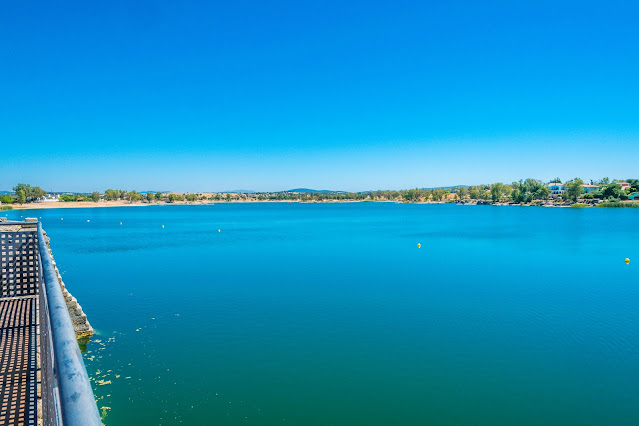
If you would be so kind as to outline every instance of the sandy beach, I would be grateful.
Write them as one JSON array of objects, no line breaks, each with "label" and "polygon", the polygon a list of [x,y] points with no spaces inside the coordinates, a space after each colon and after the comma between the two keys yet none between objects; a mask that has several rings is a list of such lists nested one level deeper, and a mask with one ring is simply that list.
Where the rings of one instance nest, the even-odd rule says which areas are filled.
[{"label": "sandy beach", "polygon": [[167,203],[156,203],[152,204],[148,203],[132,203],[125,200],[117,200],[119,201],[91,202],[60,202],[56,201],[20,204],[12,204],[13,210],[49,209],[68,208],[88,208],[111,207],[136,206],[145,206],[161,204],[169,204]]},{"label": "sandy beach", "polygon": [[[164,202],[131,202],[124,200],[92,202],[77,201],[65,202],[60,202],[56,201],[20,204],[11,204],[14,210],[54,209],[67,208],[92,208],[115,207],[139,207],[165,205],[167,206],[180,205],[201,205],[223,203],[242,203],[253,202],[289,203],[300,202],[297,200],[252,200],[213,201],[207,200],[189,202],[185,201],[178,201],[170,203]],[[357,201],[336,201],[334,202],[355,202]]]},{"label": "sandy beach", "polygon": [[[169,203],[163,201],[150,203],[145,201],[131,202],[124,200],[111,201],[89,202],[84,201],[78,202],[60,202],[56,201],[20,204],[12,204],[13,210],[61,209],[78,208],[130,207],[140,207],[151,206],[202,205],[236,203],[344,203],[357,203],[364,202],[387,203],[402,203],[401,201],[393,200],[377,200],[373,201],[367,200],[363,201],[359,200],[331,200],[311,201],[289,200],[234,199],[229,201],[223,200],[218,201],[202,200],[190,202],[186,201],[177,201]],[[518,204],[515,206],[567,207],[570,205],[549,203],[534,203],[532,204]],[[422,201],[411,203],[414,204],[440,204],[455,203],[455,201],[449,200],[447,201]],[[488,205],[503,206],[514,205],[507,203],[496,203],[484,202]],[[624,203],[633,204],[639,204],[639,201],[627,201]],[[462,204],[471,205],[482,204],[475,202],[470,203],[459,203]]]}]

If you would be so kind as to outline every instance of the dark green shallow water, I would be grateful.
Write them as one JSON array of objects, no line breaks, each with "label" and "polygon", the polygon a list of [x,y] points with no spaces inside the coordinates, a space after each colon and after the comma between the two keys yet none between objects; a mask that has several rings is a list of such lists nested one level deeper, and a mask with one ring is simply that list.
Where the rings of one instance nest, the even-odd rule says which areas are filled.
[{"label": "dark green shallow water", "polygon": [[357,203],[353,204],[217,204],[213,206],[169,206],[8,212],[9,217],[40,216],[51,238],[54,255],[69,288],[79,300],[98,333],[89,344],[84,358],[101,407],[109,407],[106,425],[198,424],[395,425],[418,424],[639,424],[639,211],[618,209],[570,209]]}]

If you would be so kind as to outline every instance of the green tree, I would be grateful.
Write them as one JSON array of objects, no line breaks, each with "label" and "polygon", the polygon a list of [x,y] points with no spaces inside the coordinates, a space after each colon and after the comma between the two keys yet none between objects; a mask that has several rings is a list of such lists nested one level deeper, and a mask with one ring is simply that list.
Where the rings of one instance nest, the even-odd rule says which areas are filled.
[{"label": "green tree", "polygon": [[16,201],[14,197],[10,195],[6,194],[4,195],[0,195],[0,203],[5,204],[11,204],[15,202]]},{"label": "green tree", "polygon": [[142,195],[138,192],[134,190],[133,190],[127,193],[127,199],[131,202],[137,202],[141,200],[142,199]]},{"label": "green tree", "polygon": [[478,187],[473,186],[469,188],[469,195],[470,199],[474,199],[474,200],[482,198],[481,197],[481,193]]},{"label": "green tree", "polygon": [[502,193],[503,183],[497,182],[499,183],[494,183],[491,187],[490,191],[491,193],[491,198],[493,202],[497,202],[501,199]]},{"label": "green tree", "polygon": [[621,185],[615,184],[616,183],[613,183],[606,185],[602,188],[603,196],[606,198],[621,198],[623,191]]},{"label": "green tree", "polygon": [[99,192],[95,191],[91,194],[91,198],[94,202],[98,202],[100,200],[101,196],[101,194]]},{"label": "green tree", "polygon": [[20,191],[23,191],[26,197],[30,190],[30,185],[19,183],[13,189],[13,190],[16,194]]},{"label": "green tree", "polygon": [[156,201],[161,201],[162,199],[162,193],[158,191],[157,193],[156,191],[155,197]]},{"label": "green tree", "polygon": [[168,195],[169,202],[182,201],[184,201],[184,195],[172,193]]},{"label": "green tree", "polygon": [[23,184],[19,183],[13,189],[17,196],[21,191],[24,195],[25,202],[44,197],[46,195],[46,191],[42,190],[39,186],[31,186],[27,184]]},{"label": "green tree", "polygon": [[111,189],[107,189],[104,193],[104,198],[108,201],[110,201],[118,199],[119,195],[119,191]]},{"label": "green tree", "polygon": [[442,188],[436,188],[438,189],[434,189],[433,192],[434,198],[438,201],[442,201],[449,192],[446,190]]},{"label": "green tree", "polygon": [[465,187],[461,186],[457,188],[456,192],[460,200],[463,200],[468,194],[468,189]]},{"label": "green tree", "polygon": [[42,198],[46,195],[46,191],[37,186],[33,187],[31,187],[30,197],[34,199],[37,199]]},{"label": "green tree", "polygon": [[543,200],[545,200],[549,199],[551,192],[550,188],[544,185],[538,187],[533,194],[534,199]]},{"label": "green tree", "polygon": [[71,194],[64,194],[59,197],[60,201],[65,202],[70,202],[77,201],[78,197],[77,195]]},{"label": "green tree", "polygon": [[197,194],[194,194],[190,193],[185,196],[186,200],[190,202],[193,202],[198,200],[198,198]]},{"label": "green tree", "polygon": [[16,191],[16,197],[17,201],[19,204],[23,204],[26,203],[26,194],[24,189],[20,189]]},{"label": "green tree", "polygon": [[419,201],[421,191],[418,189],[408,189],[410,190],[403,191],[403,197],[405,202],[412,202]]},{"label": "green tree", "polygon": [[147,192],[146,196],[146,200],[150,203],[154,201],[155,199],[155,195],[153,193],[149,192]]},{"label": "green tree", "polygon": [[569,199],[576,201],[583,192],[583,182],[580,178],[575,178],[567,183],[567,188],[566,193]]},{"label": "green tree", "polygon": [[511,186],[512,190],[511,196],[514,201],[520,203],[529,203],[536,199],[545,199],[550,193],[545,185],[541,181],[530,178],[517,182],[513,182]]},{"label": "green tree", "polygon": [[522,203],[524,199],[524,196],[518,187],[512,190],[511,196],[512,200],[517,203]]}]

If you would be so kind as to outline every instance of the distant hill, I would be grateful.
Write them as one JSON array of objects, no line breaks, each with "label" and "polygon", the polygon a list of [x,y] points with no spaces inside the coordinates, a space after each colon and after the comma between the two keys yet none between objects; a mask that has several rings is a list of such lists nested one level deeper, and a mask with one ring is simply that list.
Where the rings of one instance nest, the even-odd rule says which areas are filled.
[{"label": "distant hill", "polygon": [[285,191],[280,191],[283,192],[288,192],[307,193],[344,193],[345,191],[324,190],[318,190],[306,188],[294,188],[296,189],[292,189]]},{"label": "distant hill", "polygon": [[435,187],[423,188],[420,189],[424,190],[443,189],[450,190],[454,188],[461,187],[468,187],[468,185],[456,185],[454,186]]}]

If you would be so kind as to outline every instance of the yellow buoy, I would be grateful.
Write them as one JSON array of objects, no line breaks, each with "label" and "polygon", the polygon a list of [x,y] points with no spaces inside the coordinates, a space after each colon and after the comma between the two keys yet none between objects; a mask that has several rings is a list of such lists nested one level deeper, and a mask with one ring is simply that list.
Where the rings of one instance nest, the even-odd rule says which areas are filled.
[{"label": "yellow buoy", "polygon": [[120,222],[120,225],[122,225],[122,222]]},{"label": "yellow buoy", "polygon": [[421,248],[421,244],[419,242],[417,245],[418,248]]},{"label": "yellow buoy", "polygon": [[163,228],[166,226],[162,225],[162,229]]},{"label": "yellow buoy", "polygon": [[63,218],[60,219],[63,220]]},{"label": "yellow buoy", "polygon": [[218,232],[221,232],[220,228],[219,230],[218,228]]},{"label": "yellow buoy", "polygon": [[629,258],[626,258],[625,261],[626,264],[629,264],[630,260]]}]

